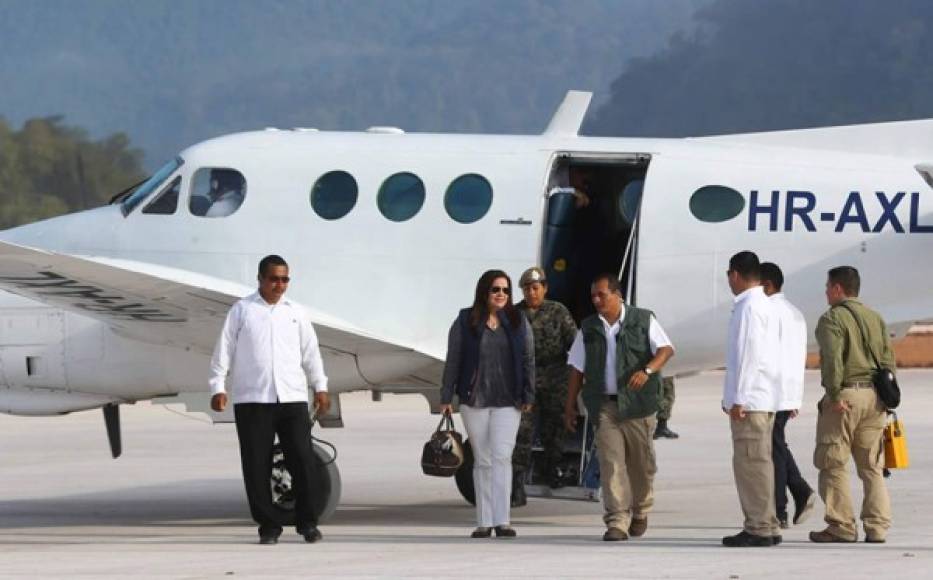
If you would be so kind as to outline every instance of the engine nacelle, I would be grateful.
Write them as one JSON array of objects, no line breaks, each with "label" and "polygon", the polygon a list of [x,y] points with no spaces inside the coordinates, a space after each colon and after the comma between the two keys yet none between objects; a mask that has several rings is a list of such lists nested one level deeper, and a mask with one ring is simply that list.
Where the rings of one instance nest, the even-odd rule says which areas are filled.
[{"label": "engine nacelle", "polygon": [[10,295],[4,295],[0,307],[0,412],[24,415],[51,415],[99,407],[108,403],[123,403],[189,391],[206,391],[208,355],[160,345],[150,345],[121,337],[105,325],[92,319],[47,307]]}]

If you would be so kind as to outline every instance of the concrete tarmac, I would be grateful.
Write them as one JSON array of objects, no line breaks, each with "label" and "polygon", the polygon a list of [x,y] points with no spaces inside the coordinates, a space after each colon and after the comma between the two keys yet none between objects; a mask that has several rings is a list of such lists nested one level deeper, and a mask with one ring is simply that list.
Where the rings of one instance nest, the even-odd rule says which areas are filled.
[{"label": "concrete tarmac", "polygon": [[[325,541],[310,546],[288,529],[277,546],[260,546],[248,512],[240,476],[236,437],[233,425],[211,425],[204,416],[148,403],[123,407],[124,456],[111,460],[100,411],[45,418],[0,417],[0,577],[160,577],[183,578],[237,577],[446,578],[846,578],[928,578],[933,548],[930,511],[933,506],[933,387],[933,371],[904,370],[899,376],[905,400],[899,416],[905,421],[912,466],[888,479],[895,520],[886,544],[815,545],[806,540],[808,531],[822,528],[822,503],[808,522],[785,531],[783,545],[771,548],[727,549],[720,545],[721,537],[741,530],[742,517],[732,478],[730,436],[726,418],[719,409],[722,373],[707,373],[677,380],[677,397],[671,425],[682,438],[657,442],[656,504],[646,536],[621,543],[602,543],[601,505],[590,502],[534,499],[512,512],[517,540],[474,540],[467,537],[474,526],[474,510],[460,498],[452,479],[423,477],[419,465],[421,446],[437,423],[420,396],[387,396],[376,404],[364,392],[342,396],[346,429],[316,432],[338,446],[344,496],[335,517],[321,526]],[[815,488],[817,476],[812,464],[819,376],[808,371],[806,403],[800,417],[788,423],[788,441],[806,478]],[[850,463],[855,501],[861,501],[860,484]]]}]

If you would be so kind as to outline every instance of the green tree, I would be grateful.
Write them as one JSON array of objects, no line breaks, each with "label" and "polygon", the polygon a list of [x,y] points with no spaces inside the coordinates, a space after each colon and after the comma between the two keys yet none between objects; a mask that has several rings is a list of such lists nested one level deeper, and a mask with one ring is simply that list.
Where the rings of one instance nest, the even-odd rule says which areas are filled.
[{"label": "green tree", "polygon": [[143,178],[142,151],[132,147],[126,134],[118,133],[96,141],[89,139],[86,130],[64,124],[61,117],[29,119],[18,132],[11,129],[4,119],[0,117],[0,229],[102,205],[113,195]]}]

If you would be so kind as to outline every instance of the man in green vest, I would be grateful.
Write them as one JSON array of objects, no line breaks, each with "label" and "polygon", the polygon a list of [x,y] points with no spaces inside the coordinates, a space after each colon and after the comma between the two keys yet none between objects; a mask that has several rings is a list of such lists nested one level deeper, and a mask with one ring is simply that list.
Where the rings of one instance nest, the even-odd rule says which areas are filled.
[{"label": "man in green vest", "polygon": [[661,393],[660,370],[674,353],[672,344],[651,311],[624,305],[619,280],[609,273],[595,278],[591,286],[591,298],[597,313],[583,320],[569,353],[570,377],[564,411],[565,428],[575,430],[577,396],[580,392],[588,415],[596,426],[596,441],[607,530],[602,538],[606,541],[620,541],[643,535],[647,529],[647,517],[653,505],[653,483],[656,467],[653,437]]},{"label": "man in green vest", "polygon": [[859,301],[860,277],[856,269],[847,265],[829,270],[826,285],[826,297],[830,308],[818,321],[816,336],[820,349],[821,381],[826,393],[819,403],[814,464],[819,469],[818,490],[826,508],[825,515],[826,529],[809,533],[810,540],[819,543],[855,542],[859,536],[852,506],[848,476],[848,459],[852,456],[864,489],[861,517],[867,543],[884,543],[891,523],[890,501],[882,473],[883,466],[882,435],[886,412],[873,386],[872,379],[878,365],[895,370],[895,357],[884,321],[879,314]]}]

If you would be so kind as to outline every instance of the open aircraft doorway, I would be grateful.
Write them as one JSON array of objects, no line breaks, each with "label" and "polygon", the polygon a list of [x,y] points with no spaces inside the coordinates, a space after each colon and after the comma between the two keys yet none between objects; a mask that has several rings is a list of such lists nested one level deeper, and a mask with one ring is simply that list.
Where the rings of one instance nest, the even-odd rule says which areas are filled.
[{"label": "open aircraft doorway", "polygon": [[541,248],[541,262],[546,272],[549,285],[549,298],[564,303],[578,322],[594,312],[588,287],[595,276],[605,272],[617,273],[624,289],[627,303],[635,303],[637,227],[642,194],[650,156],[646,154],[627,154],[608,156],[567,153],[556,154],[550,173]]}]

